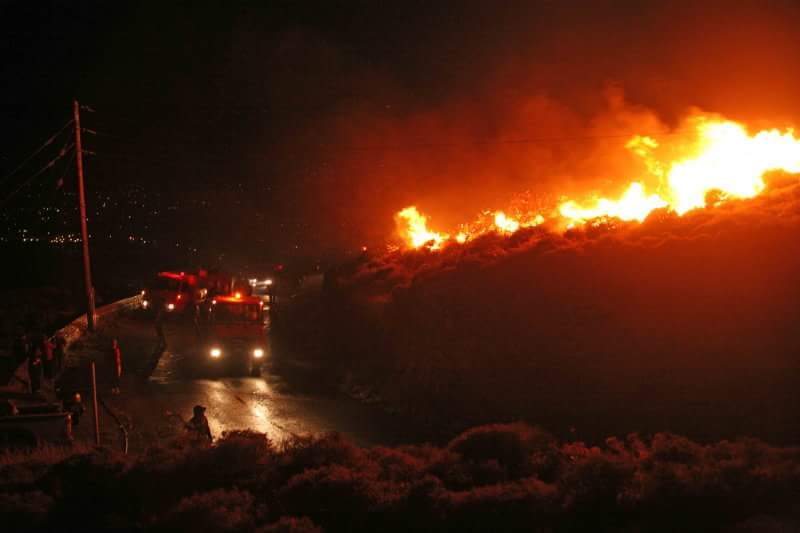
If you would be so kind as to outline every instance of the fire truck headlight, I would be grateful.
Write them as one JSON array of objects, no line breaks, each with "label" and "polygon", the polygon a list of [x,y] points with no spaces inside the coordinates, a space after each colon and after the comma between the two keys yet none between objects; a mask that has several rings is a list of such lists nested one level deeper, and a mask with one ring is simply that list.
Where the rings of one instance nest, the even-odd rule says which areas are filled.
[{"label": "fire truck headlight", "polygon": [[175,309],[175,305],[174,303],[171,303],[167,304],[167,308],[170,312],[171,311]]},{"label": "fire truck headlight", "polygon": [[142,302],[142,306],[143,308],[147,308],[149,304],[148,300],[143,300]]},{"label": "fire truck headlight", "polygon": [[264,354],[263,349],[259,348],[255,348],[253,352],[253,356],[256,358],[262,358]]},{"label": "fire truck headlight", "polygon": [[218,358],[220,357],[222,352],[220,348],[215,347],[211,349],[209,353],[212,358]]}]

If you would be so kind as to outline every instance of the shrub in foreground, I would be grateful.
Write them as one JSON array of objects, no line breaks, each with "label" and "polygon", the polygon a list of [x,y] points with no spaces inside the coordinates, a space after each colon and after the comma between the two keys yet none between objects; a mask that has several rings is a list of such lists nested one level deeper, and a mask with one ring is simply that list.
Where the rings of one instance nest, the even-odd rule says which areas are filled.
[{"label": "shrub in foreground", "polygon": [[191,531],[197,533],[209,533],[219,531],[246,531],[252,529],[255,521],[254,498],[249,492],[236,489],[220,489],[212,491],[193,495],[183,499],[174,507],[162,516],[154,525],[154,529],[161,531]]},{"label": "shrub in foreground", "polygon": [[442,447],[430,445],[362,449],[338,435],[294,438],[277,446],[257,432],[236,432],[224,435],[213,447],[196,448],[180,443],[129,458],[101,449],[51,455],[50,464],[40,455],[7,455],[0,458],[0,517],[5,531],[138,529],[142,530],[334,532],[339,531],[505,531],[522,529],[532,531],[753,531],[765,523],[775,531],[800,527],[800,509],[795,502],[800,489],[800,448],[774,447],[753,439],[703,444],[662,432],[646,439],[633,434],[624,439],[610,438],[602,446],[588,446],[581,442],[559,442],[544,431],[521,424],[498,424],[470,429]]}]

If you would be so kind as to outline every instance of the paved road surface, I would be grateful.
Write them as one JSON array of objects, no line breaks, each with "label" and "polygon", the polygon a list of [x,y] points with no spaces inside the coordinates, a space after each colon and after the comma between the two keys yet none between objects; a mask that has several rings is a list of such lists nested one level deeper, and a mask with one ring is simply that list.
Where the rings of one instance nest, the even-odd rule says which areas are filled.
[{"label": "paved road surface", "polygon": [[[212,432],[216,436],[227,430],[250,429],[266,433],[270,438],[280,441],[291,435],[303,435],[337,431],[363,445],[400,443],[413,441],[413,435],[404,434],[404,425],[395,417],[376,407],[357,402],[338,393],[327,384],[322,370],[268,351],[262,377],[240,377],[204,370],[205,358],[199,349],[191,325],[176,321],[167,323],[165,328],[168,345],[152,375],[147,380],[138,375],[156,346],[156,338],[152,322],[138,314],[130,314],[117,319],[102,329],[103,337],[117,337],[122,347],[127,373],[120,396],[111,395],[107,384],[102,383],[107,367],[99,366],[101,382],[99,389],[104,402],[131,424],[130,441],[132,449],[140,449],[150,444],[171,438],[182,431],[181,417],[188,420],[195,404],[205,405]],[[117,434],[113,420],[103,414],[104,440],[112,445]],[[90,437],[90,421],[88,417],[78,430],[79,436]]]}]

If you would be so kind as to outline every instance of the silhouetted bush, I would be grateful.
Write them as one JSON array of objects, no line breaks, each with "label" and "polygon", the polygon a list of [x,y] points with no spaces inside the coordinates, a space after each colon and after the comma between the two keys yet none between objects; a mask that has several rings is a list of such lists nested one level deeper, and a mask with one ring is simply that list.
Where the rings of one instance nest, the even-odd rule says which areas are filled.
[{"label": "silhouetted bush", "polygon": [[467,491],[441,493],[442,505],[445,510],[445,524],[450,528],[454,527],[461,531],[468,530],[476,531],[499,530],[504,531],[522,528],[532,530],[552,524],[555,517],[559,512],[559,496],[557,488],[534,478],[529,478],[508,483],[477,487]]},{"label": "silhouetted bush", "polygon": [[[100,448],[92,452],[75,455],[55,464],[40,481],[39,485],[53,497],[54,504],[50,517],[53,523],[83,523],[87,529],[114,529],[127,524],[138,512],[138,499],[137,488],[123,481],[131,465],[131,459],[105,448]],[[86,509],[95,509],[103,511],[87,513]]]},{"label": "silhouetted bush", "polygon": [[286,512],[293,515],[306,515],[316,522],[333,526],[339,530],[351,530],[360,525],[364,525],[367,514],[374,510],[378,495],[373,492],[374,488],[373,479],[361,472],[340,465],[334,464],[305,471],[292,477],[277,495],[278,504]]},{"label": "silhouetted bush", "polygon": [[669,433],[608,439],[599,447],[577,442],[562,443],[540,429],[517,423],[483,426],[466,431],[442,447],[426,445],[362,449],[337,434],[294,438],[275,447],[264,435],[251,432],[228,432],[212,446],[191,447],[184,444],[152,449],[140,456],[125,457],[105,449],[0,456],[0,517],[5,530],[93,530],[126,529],[169,531],[410,531],[500,531],[523,530],[549,532],[600,531],[757,531],[760,524],[772,531],[787,531],[800,521],[800,448],[774,447],[752,438],[704,445]]},{"label": "silhouetted bush", "polygon": [[317,526],[308,517],[296,517],[286,516],[274,523],[258,529],[255,533],[322,533],[322,529]]},{"label": "silhouetted bush", "polygon": [[0,523],[5,531],[21,531],[36,530],[42,527],[51,509],[53,501],[51,497],[38,490],[33,490],[26,492],[10,493],[0,492]]},{"label": "silhouetted bush", "polygon": [[230,490],[220,489],[212,491],[193,495],[183,499],[154,524],[154,529],[167,532],[174,531],[189,531],[200,533],[223,531],[240,531],[252,529],[255,520],[254,511],[254,497],[248,492],[235,489]]},{"label": "silhouetted bush", "polygon": [[145,452],[129,474],[129,478],[134,485],[145,487],[151,484],[158,486],[158,491],[144,491],[141,496],[144,507],[156,511],[165,511],[165,503],[172,502],[192,493],[210,491],[235,485],[248,489],[256,483],[263,470],[271,468],[274,463],[272,459],[274,451],[272,444],[264,434],[248,431],[225,432],[213,447],[182,440],[177,448],[172,446],[152,448]]},{"label": "silhouetted bush", "polygon": [[419,478],[424,469],[425,463],[424,461],[404,451],[378,446],[367,451],[369,461],[376,463],[379,470],[379,480],[397,483],[404,483],[411,482]]},{"label": "silhouetted bush", "polygon": [[330,465],[338,465],[356,468],[363,468],[368,464],[365,452],[337,433],[329,433],[320,437],[300,436],[295,436],[283,445],[283,451],[278,460],[278,468],[283,482],[296,475],[312,469]]},{"label": "silhouetted bush", "polygon": [[497,424],[479,427],[466,431],[451,442],[447,448],[459,455],[461,461],[470,465],[473,484],[479,485],[507,481],[535,475],[551,480],[558,465],[557,443],[553,436],[539,429],[520,423],[514,424]]}]

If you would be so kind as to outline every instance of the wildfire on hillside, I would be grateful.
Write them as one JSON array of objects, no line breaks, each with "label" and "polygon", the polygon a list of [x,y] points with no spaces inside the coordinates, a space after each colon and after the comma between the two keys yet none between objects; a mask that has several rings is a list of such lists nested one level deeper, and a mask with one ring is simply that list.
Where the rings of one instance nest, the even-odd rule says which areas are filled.
[{"label": "wildfire on hillside", "polygon": [[600,220],[615,219],[643,222],[655,209],[666,209],[680,216],[694,209],[704,208],[712,196],[714,204],[730,200],[753,198],[765,189],[764,175],[772,170],[800,174],[800,139],[796,138],[791,128],[782,132],[776,129],[763,130],[751,135],[743,124],[711,115],[697,114],[686,120],[686,127],[660,141],[651,136],[635,135],[622,146],[644,162],[645,174],[630,182],[623,193],[615,199],[592,195],[580,201],[564,197],[555,205],[540,211],[509,210],[484,211],[473,222],[460,225],[455,236],[429,228],[428,219],[414,205],[405,208],[396,215],[398,231],[407,247],[437,250],[451,243],[462,244],[488,232],[510,235],[522,228],[535,226],[548,222],[552,227],[563,230]]}]

